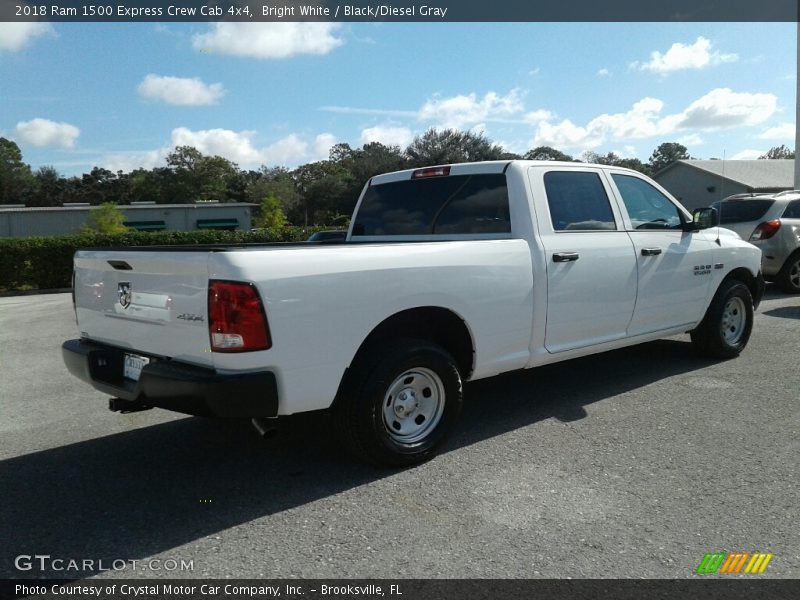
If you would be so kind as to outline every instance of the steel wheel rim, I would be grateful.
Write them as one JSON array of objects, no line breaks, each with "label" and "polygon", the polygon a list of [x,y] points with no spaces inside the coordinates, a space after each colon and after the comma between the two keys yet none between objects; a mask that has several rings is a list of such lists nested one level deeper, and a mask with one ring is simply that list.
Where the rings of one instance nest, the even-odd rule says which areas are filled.
[{"label": "steel wheel rim", "polygon": [[796,288],[800,289],[800,260],[797,260],[791,267],[789,271],[789,280],[792,285]]},{"label": "steel wheel rim", "polygon": [[405,371],[392,382],[383,399],[382,410],[384,426],[389,436],[396,441],[407,445],[421,441],[435,429],[443,415],[445,403],[445,393],[442,379],[433,371],[423,367],[415,367]]},{"label": "steel wheel rim", "polygon": [[744,334],[745,326],[747,317],[745,303],[740,297],[732,297],[726,303],[723,312],[721,324],[721,331],[725,342],[731,345],[737,345]]}]

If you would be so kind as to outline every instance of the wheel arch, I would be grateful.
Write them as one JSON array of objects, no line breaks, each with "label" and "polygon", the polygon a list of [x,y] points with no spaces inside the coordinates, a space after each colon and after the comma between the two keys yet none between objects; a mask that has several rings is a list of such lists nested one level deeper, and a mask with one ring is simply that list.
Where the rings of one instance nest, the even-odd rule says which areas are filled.
[{"label": "wheel arch", "polygon": [[720,283],[714,293],[715,295],[723,284],[733,279],[738,280],[745,284],[748,288],[753,299],[754,304],[754,308],[757,308],[764,290],[764,280],[760,273],[755,276],[747,267],[738,267],[727,274]]},{"label": "wheel arch", "polygon": [[465,320],[451,309],[433,306],[426,306],[403,310],[388,317],[374,327],[361,344],[344,374],[337,393],[338,398],[347,381],[347,376],[354,365],[374,351],[381,344],[393,339],[410,338],[430,341],[442,347],[452,355],[459,369],[462,379],[468,379],[474,369],[475,355],[474,338]]}]

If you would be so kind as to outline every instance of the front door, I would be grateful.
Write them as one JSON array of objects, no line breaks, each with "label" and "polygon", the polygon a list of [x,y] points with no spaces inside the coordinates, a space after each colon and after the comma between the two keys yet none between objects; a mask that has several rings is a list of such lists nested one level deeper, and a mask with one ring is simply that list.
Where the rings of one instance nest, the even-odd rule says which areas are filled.
[{"label": "front door", "polygon": [[611,178],[627,214],[623,217],[635,250],[638,267],[639,288],[633,318],[628,328],[628,335],[633,336],[693,324],[702,317],[708,297],[712,276],[715,242],[704,232],[686,232],[681,229],[681,211],[670,199],[650,183],[632,174],[611,172]]}]

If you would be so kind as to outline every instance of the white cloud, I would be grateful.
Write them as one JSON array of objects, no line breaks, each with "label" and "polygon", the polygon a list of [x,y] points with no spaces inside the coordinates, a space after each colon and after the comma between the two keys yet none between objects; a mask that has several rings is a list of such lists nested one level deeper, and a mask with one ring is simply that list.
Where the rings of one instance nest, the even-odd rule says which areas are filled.
[{"label": "white cloud", "polygon": [[170,149],[165,148],[156,150],[139,152],[134,151],[130,152],[123,152],[110,154],[103,157],[99,160],[101,166],[113,172],[122,171],[127,173],[139,168],[148,169],[165,166],[165,161]]},{"label": "white cloud", "polygon": [[581,127],[574,124],[568,119],[566,119],[555,125],[546,121],[539,124],[535,137],[531,144],[532,147],[545,146],[550,146],[557,149],[572,148],[587,150],[599,147],[604,141],[603,131],[593,130],[588,127]]},{"label": "white cloud", "polygon": [[688,45],[680,43],[675,43],[663,54],[657,51],[652,51],[649,62],[634,62],[631,66],[640,70],[654,72],[662,75],[682,70],[695,69],[701,69],[709,66],[738,61],[739,56],[735,54],[724,54],[717,51],[712,51],[712,44],[709,39],[699,36],[694,44]]},{"label": "white cloud", "polygon": [[15,52],[20,50],[26,46],[30,41],[37,37],[54,33],[52,26],[48,23],[32,22],[0,22],[0,51],[6,51]]},{"label": "white cloud", "polygon": [[261,154],[253,144],[252,139],[255,135],[255,131],[245,131],[237,132],[230,130],[217,128],[206,130],[193,131],[185,127],[180,127],[173,130],[171,137],[173,147],[182,146],[192,146],[204,154],[222,156],[238,164],[259,164]]},{"label": "white cloud", "polygon": [[699,134],[693,133],[678,138],[677,142],[685,146],[695,146],[702,145],[706,142]]},{"label": "white cloud", "polygon": [[527,124],[535,125],[541,122],[551,120],[555,116],[549,111],[541,109],[534,111],[530,112],[524,115],[523,119]]},{"label": "white cloud", "polygon": [[528,75],[536,77],[541,71],[540,67],[536,67],[528,72]]},{"label": "white cloud", "polygon": [[414,135],[409,128],[389,125],[378,125],[362,130],[360,138],[360,142],[362,146],[372,142],[377,142],[389,146],[398,146],[405,149],[413,140]]},{"label": "white cloud", "polygon": [[226,129],[192,130],[185,127],[172,129],[170,143],[161,148],[153,150],[111,153],[101,158],[99,162],[103,166],[114,171],[120,170],[129,171],[140,167],[147,169],[164,165],[167,155],[178,146],[192,146],[204,154],[221,156],[237,164],[242,168],[257,168],[263,164],[273,166],[277,165],[291,167],[302,163],[326,159],[330,149],[336,142],[336,138],[330,133],[319,134],[310,143],[294,132],[262,148],[255,144],[256,131],[234,131]]},{"label": "white cloud", "polygon": [[65,122],[56,122],[41,118],[36,118],[29,121],[18,122],[15,129],[16,137],[21,142],[38,147],[54,147],[68,149],[74,147],[76,141],[80,134],[80,128]]},{"label": "white cloud", "polygon": [[259,154],[259,164],[278,165],[287,165],[300,162],[308,153],[308,143],[304,141],[297,135],[293,133],[277,141],[263,149]]},{"label": "white cloud", "polygon": [[637,139],[651,137],[660,133],[660,126],[658,116],[662,110],[664,105],[663,101],[655,98],[647,97],[635,103],[631,109],[625,113],[609,114],[603,114],[590,121],[588,127],[593,130],[606,132],[616,139]]},{"label": "white cloud", "polygon": [[330,150],[337,142],[336,138],[333,134],[327,133],[323,133],[316,136],[312,148],[312,152],[309,159],[313,161],[325,160],[329,158]]},{"label": "white cloud", "polygon": [[782,124],[769,128],[756,137],[760,139],[769,140],[792,140],[795,138],[796,132],[795,124],[789,123],[782,123]]},{"label": "white cloud", "polygon": [[163,101],[169,104],[180,106],[202,106],[215,104],[225,93],[222,83],[206,84],[198,78],[181,78],[148,74],[138,87],[139,94],[146,99]]},{"label": "white cloud", "polygon": [[739,152],[731,157],[731,160],[752,160],[757,159],[767,153],[765,150],[746,149]]},{"label": "white cloud", "polygon": [[[717,88],[691,103],[683,112],[662,116],[664,104],[660,99],[648,97],[636,102],[630,110],[624,113],[602,114],[592,119],[584,126],[580,126],[567,119],[555,124],[549,118],[539,123],[532,144],[584,150],[592,150],[600,146],[609,138],[616,140],[630,140],[669,135],[685,130],[709,131],[726,128],[757,125],[769,119],[777,110],[777,99],[773,94],[751,93],[738,93],[726,88]],[[686,135],[693,144],[701,143],[698,133],[689,131]]]},{"label": "white cloud", "polygon": [[344,43],[342,39],[335,35],[341,28],[340,24],[324,22],[268,22],[256,23],[223,22],[211,24],[208,33],[193,35],[192,44],[195,50],[210,53],[218,53],[236,56],[260,59],[282,59],[300,54],[325,55]]},{"label": "white cloud", "polygon": [[447,98],[434,97],[426,102],[419,111],[418,116],[419,120],[428,121],[435,121],[438,127],[461,129],[474,126],[485,121],[494,121],[507,119],[522,112],[524,108],[519,90],[514,89],[506,95],[502,96],[494,92],[488,92],[480,101],[474,92],[468,95],[459,95]]},{"label": "white cloud", "polygon": [[606,68],[601,68],[596,72],[596,76],[599,77],[610,77],[612,74],[610,70]]},{"label": "white cloud", "polygon": [[760,124],[770,118],[777,111],[777,98],[774,94],[754,93],[737,93],[728,88],[717,88],[692,103],[682,114],[678,126],[682,128],[715,129],[745,125],[750,126]]}]

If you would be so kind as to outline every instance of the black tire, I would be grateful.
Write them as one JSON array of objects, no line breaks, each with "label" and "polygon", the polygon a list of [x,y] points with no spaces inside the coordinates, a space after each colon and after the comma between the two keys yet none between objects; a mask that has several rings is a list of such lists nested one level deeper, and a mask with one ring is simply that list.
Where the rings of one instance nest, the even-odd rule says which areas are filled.
[{"label": "black tire", "polygon": [[787,293],[796,294],[800,293],[800,251],[796,251],[787,259],[777,276],[775,280],[782,289]]},{"label": "black tire", "polygon": [[399,467],[413,465],[433,457],[451,431],[461,411],[463,399],[460,373],[453,357],[440,346],[424,340],[402,339],[382,342],[381,346],[365,353],[349,373],[343,391],[332,407],[332,417],[339,437],[347,448],[360,459],[383,466]]},{"label": "black tire", "polygon": [[752,296],[748,287],[739,280],[731,279],[723,282],[714,297],[703,320],[697,328],[691,332],[692,342],[701,354],[716,358],[733,358],[739,355],[748,343],[752,330],[754,313]]}]

